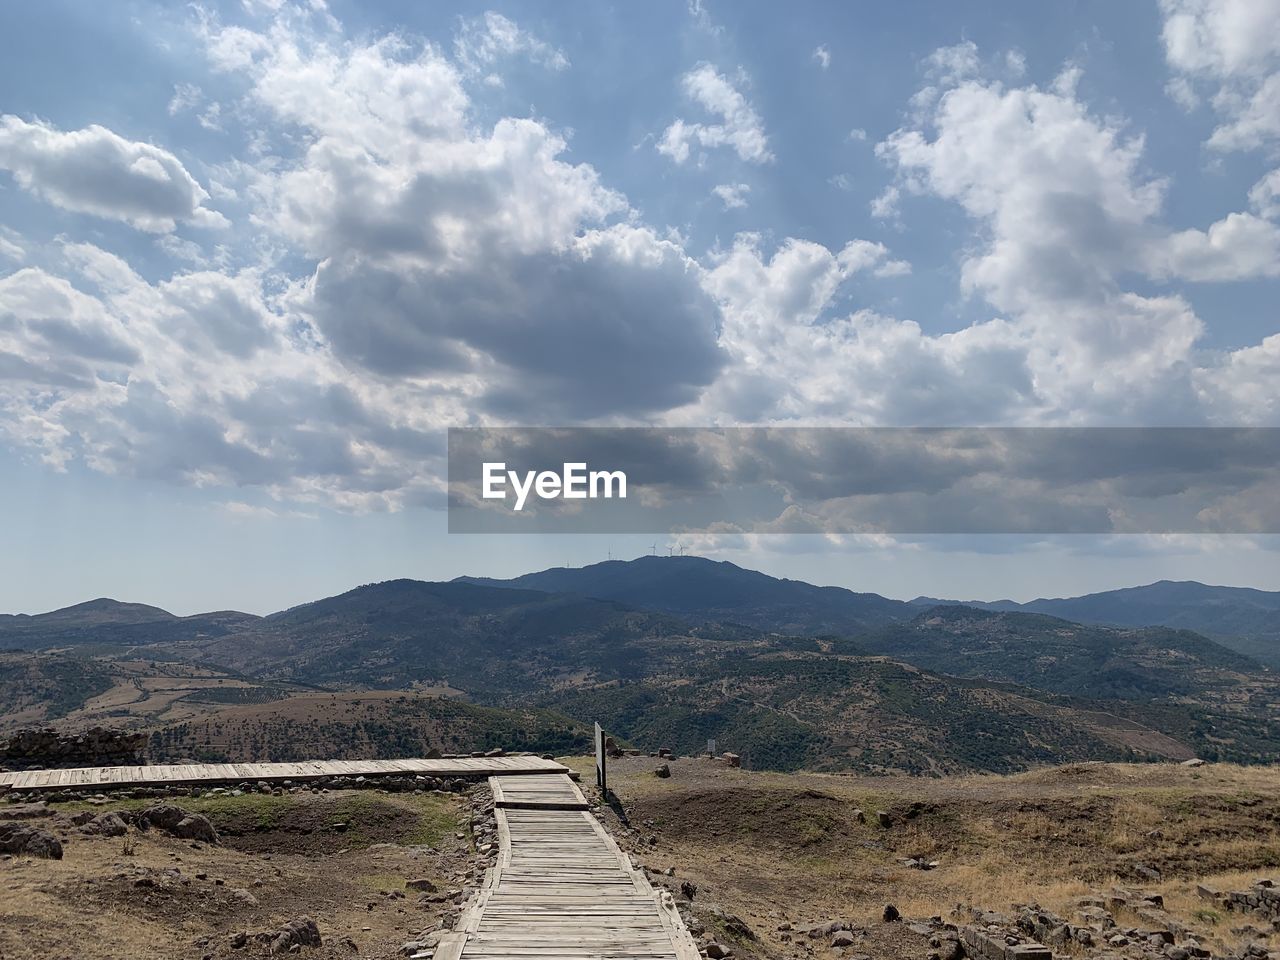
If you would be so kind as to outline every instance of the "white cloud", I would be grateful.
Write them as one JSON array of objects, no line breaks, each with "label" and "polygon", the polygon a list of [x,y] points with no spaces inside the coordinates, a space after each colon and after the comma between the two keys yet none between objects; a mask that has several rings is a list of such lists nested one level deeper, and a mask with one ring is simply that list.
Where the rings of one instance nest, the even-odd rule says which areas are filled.
[{"label": "white cloud", "polygon": [[995,321],[942,337],[925,336],[917,325],[861,310],[842,317],[830,317],[838,290],[861,273],[893,275],[908,269],[879,244],[857,239],[837,253],[810,241],[788,240],[767,258],[758,237],[744,233],[710,273],[707,282],[726,312],[722,340],[733,361],[687,417],[691,423],[728,418],[740,422],[779,422],[883,424],[982,422],[1025,409],[1035,396],[1025,360],[1026,341],[1006,323]]},{"label": "white cloud", "polygon": [[[1118,281],[1125,269],[1151,268],[1153,223],[1160,210],[1165,184],[1141,174],[1142,138],[1126,134],[1114,121],[1095,118],[1074,95],[1074,75],[1062,76],[1052,89],[1012,88],[966,76],[973,59],[965,54],[954,86],[944,93],[923,127],[899,129],[877,148],[898,170],[904,187],[956,201],[984,229],[985,243],[967,254],[962,263],[962,284],[1011,316],[1037,340],[1032,359],[1044,397],[1059,409],[1134,416],[1163,415],[1187,406],[1188,391],[1178,400],[1178,386],[1202,326],[1188,306],[1175,297],[1146,297],[1124,291]],[[1162,273],[1188,268],[1189,262],[1180,254],[1159,256]]]},{"label": "white cloud", "polygon": [[900,189],[894,185],[889,185],[871,201],[869,209],[873,217],[877,219],[892,219],[898,216],[898,204],[901,194]]},{"label": "white cloud", "polygon": [[202,101],[202,92],[199,86],[187,83],[179,83],[174,86],[174,93],[168,105],[167,109],[170,116],[174,116],[191,108]]},{"label": "white cloud", "polygon": [[[480,120],[467,93],[489,56],[537,55],[505,27],[470,37],[466,55],[398,35],[351,40],[329,25],[310,26],[285,12],[259,31],[204,21],[203,39],[227,86],[237,85],[235,121],[254,131],[254,152],[201,169],[215,195],[252,211],[251,265],[166,231],[209,214],[205,193],[171,153],[94,127],[72,133],[7,117],[0,155],[24,187],[63,205],[164,233],[156,242],[183,267],[169,277],[142,276],[121,258],[86,243],[32,251],[21,237],[0,234],[31,266],[0,279],[0,430],[57,465],[78,458],[96,469],[192,484],[251,486],[280,499],[363,511],[442,501],[442,426],[478,422],[796,422],[898,424],[1274,420],[1279,341],[1209,357],[1199,346],[1202,323],[1177,291],[1133,289],[1129,277],[1217,281],[1275,273],[1275,175],[1254,186],[1249,213],[1230,213],[1204,229],[1172,229],[1161,223],[1164,182],[1146,171],[1141,137],[1079,101],[1070,72],[1048,89],[985,80],[976,49],[963,45],[930,59],[929,95],[913,98],[905,125],[878,147],[896,179],[872,205],[875,217],[894,218],[902,193],[926,194],[967,214],[973,236],[960,248],[964,291],[989,303],[996,317],[945,334],[867,307],[861,291],[887,289],[911,267],[869,239],[832,247],[794,238],[773,247],[750,233],[699,263],[677,233],[651,225],[588,164],[570,159],[565,136],[538,119]],[[685,93],[713,119],[669,126],[659,147],[679,163],[721,147],[754,164],[773,159],[761,119],[736,85],[705,64],[684,77]],[[746,204],[749,187],[733,178],[711,190],[727,209]],[[82,171],[104,166],[129,189],[90,189]]]},{"label": "white cloud", "polygon": [[1180,277],[1194,281],[1229,281],[1252,278],[1280,276],[1280,226],[1248,213],[1234,213],[1213,224],[1205,231],[1190,229],[1173,234],[1152,245],[1148,270],[1152,275],[1162,277]]},{"label": "white cloud", "polygon": [[750,192],[750,185],[741,183],[734,184],[721,184],[714,187],[711,192],[721,200],[725,210],[745,208],[748,204],[747,196]]},{"label": "white cloud", "polygon": [[172,153],[147,143],[130,141],[97,124],[77,131],[64,132],[42,122],[29,122],[12,115],[0,116],[0,169],[8,169],[23,188],[66,210],[123,221],[138,229],[156,233],[172,231],[180,220],[204,227],[224,227],[228,223],[222,215],[202,205],[210,197]]},{"label": "white cloud", "polygon": [[21,236],[10,228],[0,226],[0,256],[16,263],[22,263],[26,258],[26,251]]},{"label": "white cloud", "polygon": [[1207,142],[1211,148],[1222,151],[1246,150],[1264,146],[1280,138],[1280,31],[1275,28],[1280,19],[1280,0],[1160,0],[1164,21],[1162,32],[1167,62],[1176,73],[1169,86],[1171,95],[1183,106],[1192,107],[1198,102],[1197,87],[1205,89],[1221,122]]},{"label": "white cloud", "polygon": [[812,52],[812,59],[817,62],[821,69],[826,70],[830,67],[831,57],[829,50],[825,45],[820,45]]},{"label": "white cloud", "polygon": [[1275,218],[1280,217],[1280,169],[1272,171],[1256,183],[1249,192],[1249,202],[1262,217]]},{"label": "white cloud", "polygon": [[569,61],[563,52],[524,30],[511,20],[493,11],[487,11],[480,17],[463,20],[455,41],[455,51],[458,62],[468,73],[482,73],[500,59],[523,55],[533,62],[549,69],[559,71],[569,67]]},{"label": "white cloud", "polygon": [[680,165],[688,160],[694,145],[709,149],[728,146],[745,162],[764,164],[773,160],[762,120],[750,103],[737,89],[730,80],[709,64],[703,63],[682,77],[682,88],[686,96],[721,121],[713,124],[688,123],[679,117],[669,125],[658,142],[657,150]]},{"label": "white cloud", "polygon": [[217,132],[223,132],[221,103],[211,102],[196,118],[201,127],[207,130]]}]

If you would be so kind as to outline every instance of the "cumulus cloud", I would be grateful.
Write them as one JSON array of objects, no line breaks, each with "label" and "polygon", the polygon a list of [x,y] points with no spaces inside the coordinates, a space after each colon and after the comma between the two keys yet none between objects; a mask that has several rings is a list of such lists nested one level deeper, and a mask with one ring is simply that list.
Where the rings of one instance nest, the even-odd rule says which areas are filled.
[{"label": "cumulus cloud", "polygon": [[1164,20],[1162,34],[1167,62],[1174,72],[1169,91],[1182,104],[1191,109],[1200,102],[1200,93],[1206,94],[1220,121],[1207,142],[1210,148],[1221,151],[1248,150],[1274,143],[1280,136],[1280,32],[1274,27],[1280,18],[1280,0],[1160,0]]},{"label": "cumulus cloud", "polygon": [[657,150],[680,165],[689,159],[694,146],[710,149],[729,146],[742,161],[758,164],[770,163],[773,159],[762,120],[751,104],[726,76],[717,71],[711,64],[702,63],[682,78],[682,90],[688,98],[719,119],[717,123],[688,123],[680,117],[669,125],[658,142]]},{"label": "cumulus cloud", "polygon": [[1273,225],[1251,214],[1233,214],[1203,230],[1172,231],[1160,222],[1166,182],[1143,172],[1144,139],[1112,119],[1095,116],[1076,94],[1077,72],[1068,69],[1050,88],[1011,87],[972,74],[980,68],[967,52],[939,59],[952,82],[917,125],[902,127],[876,148],[898,172],[900,189],[936,195],[959,204],[982,229],[983,241],[962,260],[962,283],[1035,337],[1029,358],[1040,394],[1055,408],[1082,413],[1194,421],[1200,414],[1188,374],[1204,324],[1178,294],[1146,295],[1124,288],[1125,273],[1144,273],[1156,279],[1228,280],[1275,275],[1279,235]]},{"label": "cumulus cloud", "polygon": [[[648,222],[594,167],[569,155],[568,135],[539,118],[482,119],[467,91],[503,57],[524,56],[557,70],[555,52],[505,18],[464,21],[451,48],[400,34],[351,39],[326,14],[285,7],[255,28],[202,19],[198,31],[250,143],[244,154],[198,169],[216,196],[241,208],[252,239],[208,251],[174,230],[215,218],[204,189],[171,153],[94,126],[71,132],[8,116],[0,129],[0,160],[22,186],[57,204],[152,230],[177,271],[157,277],[94,245],[67,241],[43,247],[0,232],[0,255],[14,259],[0,284],[0,431],[58,466],[77,458],[97,469],[191,484],[252,486],[276,498],[363,511],[442,502],[443,426],[479,422],[958,424],[962,423],[1270,421],[1280,417],[1271,394],[1280,359],[1276,340],[1215,356],[1200,348],[1203,323],[1171,283],[1274,276],[1277,180],[1265,176],[1250,193],[1248,210],[1175,231],[1161,221],[1165,182],[1148,171],[1142,139],[1120,120],[1098,115],[1077,96],[1070,70],[1052,86],[1009,84],[1010,59],[990,61],[1005,80],[992,80],[976,48],[962,45],[928,59],[922,93],[905,104],[903,125],[877,148],[894,174],[873,212],[894,218],[902,195],[925,195],[963,211],[973,232],[959,252],[964,293],[989,305],[991,318],[944,333],[946,317],[919,324],[884,307],[909,264],[874,239],[824,244],[745,233],[699,257],[677,233]],[[752,164],[773,159],[763,122],[734,80],[703,63],[683,78],[685,95],[708,116],[669,125],[658,148],[680,164],[723,149]],[[727,210],[746,204],[748,187],[732,178],[711,190]],[[198,91],[175,90],[178,111],[205,109]]]},{"label": "cumulus cloud", "polygon": [[741,183],[734,184],[721,184],[714,187],[711,192],[721,200],[725,210],[745,208],[748,204],[747,196],[750,192],[750,185]]},{"label": "cumulus cloud", "polygon": [[[478,134],[464,124],[466,97],[453,66],[430,46],[416,51],[383,40],[365,48],[314,39],[309,46],[278,39],[251,61],[252,95],[263,107],[306,126],[312,138],[302,157],[257,181],[268,224],[320,262],[298,307],[308,314],[341,360],[381,376],[451,378],[474,399],[474,410],[559,418],[576,411],[648,413],[687,401],[720,367],[717,306],[700,286],[701,268],[678,247],[644,226],[608,221],[630,213],[624,197],[604,187],[593,167],[562,161],[565,141],[538,121],[507,118]],[[321,75],[337,88],[317,111],[293,96],[297,75]],[[413,103],[431,104],[436,113],[409,109]]]},{"label": "cumulus cloud", "polygon": [[171,232],[181,220],[203,227],[226,227],[226,218],[202,204],[210,197],[172,153],[147,143],[128,140],[97,124],[75,131],[62,131],[40,121],[29,122],[11,114],[0,117],[0,168],[10,171],[20,186],[67,210],[122,221],[141,230],[157,233]]},{"label": "cumulus cloud", "polygon": [[[65,243],[44,269],[6,277],[0,300],[0,406],[7,435],[37,447],[52,464],[79,458],[99,470],[161,477],[178,483],[254,485],[277,497],[359,510],[442,503],[442,427],[487,417],[526,421],[648,416],[693,401],[724,365],[719,304],[703,286],[706,271],[675,241],[647,226],[589,165],[565,161],[566,140],[541,122],[507,117],[484,129],[472,120],[462,66],[432,45],[393,35],[352,42],[328,25],[284,16],[258,30],[201,22],[211,62],[242,88],[239,109],[263,130],[260,162],[228,162],[217,173],[247,205],[269,257],[259,266],[215,269],[197,247],[169,237],[163,249],[198,266],[165,279],[145,279],[120,257],[88,244]],[[173,169],[171,156],[150,147],[139,153],[149,178]]]}]

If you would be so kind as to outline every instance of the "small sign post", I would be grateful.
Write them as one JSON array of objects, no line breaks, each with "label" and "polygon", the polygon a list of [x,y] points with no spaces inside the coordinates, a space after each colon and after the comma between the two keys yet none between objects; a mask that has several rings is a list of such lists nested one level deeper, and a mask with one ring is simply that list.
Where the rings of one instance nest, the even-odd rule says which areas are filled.
[{"label": "small sign post", "polygon": [[708,739],[707,744],[707,754],[713,757],[715,756],[716,748],[716,739]]},{"label": "small sign post", "polygon": [[602,794],[607,794],[606,762],[605,735],[600,725],[597,721],[594,725],[597,783]]}]

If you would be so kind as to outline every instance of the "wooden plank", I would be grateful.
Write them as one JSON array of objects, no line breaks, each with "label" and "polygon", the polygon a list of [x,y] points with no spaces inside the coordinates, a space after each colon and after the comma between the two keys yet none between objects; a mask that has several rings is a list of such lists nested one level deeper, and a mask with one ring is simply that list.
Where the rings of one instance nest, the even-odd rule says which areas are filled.
[{"label": "wooden plank", "polygon": [[580,958],[631,960],[698,960],[698,952],[674,908],[674,901],[665,904],[589,812],[580,790],[566,774],[554,776],[491,777],[500,850],[483,886],[468,902],[454,932],[466,938],[460,947],[452,940],[449,949],[461,960],[574,960]]},{"label": "wooden plank", "polygon": [[99,788],[167,784],[231,784],[241,782],[304,780],[333,775],[376,777],[418,774],[446,777],[473,777],[499,775],[511,778],[552,774],[563,775],[569,769],[558,762],[529,757],[419,759],[387,761],[310,761],[279,763],[180,764],[54,769],[3,773],[0,785],[15,790],[37,790],[67,788]]}]

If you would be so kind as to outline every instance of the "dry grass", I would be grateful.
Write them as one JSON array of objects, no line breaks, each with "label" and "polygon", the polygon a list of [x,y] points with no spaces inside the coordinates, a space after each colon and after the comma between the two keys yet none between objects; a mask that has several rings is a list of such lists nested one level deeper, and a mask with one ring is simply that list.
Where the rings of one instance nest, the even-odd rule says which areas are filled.
[{"label": "dry grass", "polygon": [[[1002,911],[1031,902],[1064,916],[1073,916],[1078,897],[1119,887],[1162,893],[1172,918],[1200,930],[1222,947],[1236,947],[1253,937],[1240,927],[1265,925],[1244,915],[1215,913],[1194,893],[1197,882],[1219,889],[1245,889],[1261,876],[1280,872],[1280,769],[1215,766],[1079,764],[1009,776],[970,776],[937,780],[745,772],[707,761],[684,760],[673,763],[670,780],[653,777],[654,759],[613,761],[609,779],[633,824],[645,825],[630,840],[643,860],[693,878],[717,904],[743,917],[761,935],[760,956],[788,956],[795,949],[778,936],[776,926],[839,919],[874,925],[890,901],[907,917],[951,916],[958,903]],[[827,823],[825,834],[807,843],[770,843],[770,836],[802,836],[811,823]],[[924,871],[903,866],[903,859],[916,856],[939,861],[937,869]],[[895,824],[887,830],[875,824],[874,810],[890,810]],[[1151,866],[1163,871],[1159,883],[1143,882],[1139,870]],[[659,839],[656,848],[634,843],[651,829]],[[590,783],[594,761],[572,762]],[[866,811],[868,823],[857,823],[854,808]]]}]

